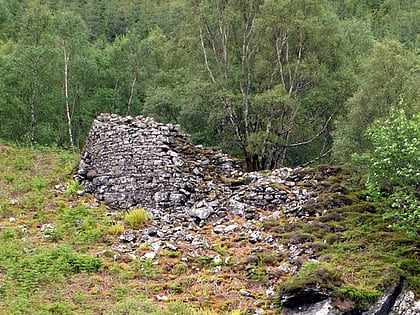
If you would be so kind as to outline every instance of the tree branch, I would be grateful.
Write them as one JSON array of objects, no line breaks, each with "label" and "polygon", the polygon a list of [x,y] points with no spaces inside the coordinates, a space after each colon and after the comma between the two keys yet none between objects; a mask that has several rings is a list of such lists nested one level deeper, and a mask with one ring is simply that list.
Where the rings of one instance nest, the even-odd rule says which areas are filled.
[{"label": "tree branch", "polygon": [[214,82],[215,84],[216,80],[210,67],[208,61],[207,53],[205,47],[202,33],[202,29],[201,27],[199,28],[200,32],[200,42],[202,47],[205,64],[208,72],[212,81],[213,84]]},{"label": "tree branch", "polygon": [[319,132],[313,137],[309,140],[295,143],[287,145],[289,147],[294,147],[308,144],[312,142],[316,139],[325,131],[328,126],[329,123],[336,113],[338,109],[338,107],[336,107],[327,120]]},{"label": "tree branch", "polygon": [[331,147],[330,149],[325,152],[326,153],[321,154],[316,158],[301,165],[301,167],[305,167],[319,160],[332,152],[333,149]]}]

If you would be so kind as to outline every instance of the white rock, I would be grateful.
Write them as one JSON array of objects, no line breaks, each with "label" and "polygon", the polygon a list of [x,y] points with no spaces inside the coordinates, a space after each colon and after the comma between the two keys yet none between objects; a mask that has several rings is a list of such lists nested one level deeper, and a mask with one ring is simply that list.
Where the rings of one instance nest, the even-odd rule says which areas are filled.
[{"label": "white rock", "polygon": [[164,296],[156,295],[156,299],[159,301],[167,301],[170,299],[166,296]]},{"label": "white rock", "polygon": [[248,292],[250,291],[244,290],[243,289],[239,291],[239,295],[240,294],[246,297],[253,297],[252,293]]},{"label": "white rock", "polygon": [[156,253],[152,252],[148,252],[150,253],[146,253],[143,257],[145,257],[147,259],[154,259],[156,257]]}]

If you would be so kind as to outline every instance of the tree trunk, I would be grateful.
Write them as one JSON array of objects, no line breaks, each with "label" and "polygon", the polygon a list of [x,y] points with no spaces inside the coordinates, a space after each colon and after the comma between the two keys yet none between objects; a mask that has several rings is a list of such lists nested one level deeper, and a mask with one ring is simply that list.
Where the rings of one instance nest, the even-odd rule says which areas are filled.
[{"label": "tree trunk", "polygon": [[66,50],[64,39],[62,42],[63,55],[64,61],[63,84],[64,93],[65,101],[65,105],[67,121],[68,128],[68,132],[70,144],[72,146],[74,146],[72,131],[72,120],[70,112],[69,100],[68,91],[68,62],[70,57],[70,53]]},{"label": "tree trunk", "polygon": [[37,73],[38,58],[35,57],[32,64],[33,68],[33,87],[31,93],[30,100],[29,98],[30,116],[31,121],[30,128],[30,148],[33,149],[34,147],[35,138],[36,116],[35,109],[36,105],[35,105],[37,93],[38,85],[38,71]]},{"label": "tree trunk", "polygon": [[137,76],[137,72],[135,72],[133,78],[131,86],[130,93],[127,105],[127,111],[126,115],[128,115],[131,109],[131,105],[134,93],[134,89],[136,84]]},{"label": "tree trunk", "polygon": [[30,102],[30,114],[31,118],[30,135],[30,148],[33,149],[34,147],[35,131],[36,119],[35,112],[35,108],[36,88],[36,80],[34,83],[34,88],[32,91]]}]

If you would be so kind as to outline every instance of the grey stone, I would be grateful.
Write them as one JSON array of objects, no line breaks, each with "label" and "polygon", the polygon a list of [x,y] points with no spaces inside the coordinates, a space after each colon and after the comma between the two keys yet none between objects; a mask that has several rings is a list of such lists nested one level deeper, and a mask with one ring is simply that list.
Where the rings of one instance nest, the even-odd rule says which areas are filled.
[{"label": "grey stone", "polygon": [[391,309],[390,313],[388,314],[393,315],[415,315],[420,314],[420,300],[416,300],[414,292],[406,288],[406,285],[404,285],[403,289],[400,295],[397,297],[395,302]]},{"label": "grey stone", "polygon": [[125,242],[132,242],[136,240],[136,234],[132,231],[130,231],[125,233],[120,236],[120,241]]},{"label": "grey stone", "polygon": [[178,247],[170,243],[165,243],[164,246],[164,248],[166,248],[172,251],[177,251],[178,249]]},{"label": "grey stone", "polygon": [[208,207],[194,208],[190,209],[189,214],[191,217],[195,217],[200,219],[202,220],[206,219],[215,212],[213,208],[214,207],[209,206]]},{"label": "grey stone", "polygon": [[217,225],[213,230],[214,233],[219,234],[225,232],[225,226],[223,225]]},{"label": "grey stone", "polygon": [[231,224],[225,227],[225,233],[231,233],[235,231],[238,227],[238,225],[236,224]]},{"label": "grey stone", "polygon": [[253,297],[252,293],[246,290],[243,290],[243,289],[239,291],[239,294],[246,297]]},{"label": "grey stone", "polygon": [[169,300],[169,297],[165,296],[156,295],[156,299],[159,301],[161,301],[165,302]]},{"label": "grey stone", "polygon": [[144,254],[144,258],[148,259],[152,259],[156,258],[156,253],[152,252],[151,252]]},{"label": "grey stone", "polygon": [[40,231],[43,232],[45,232],[50,231],[48,232],[54,231],[54,227],[51,224],[47,223],[48,224],[43,224],[41,227]]}]

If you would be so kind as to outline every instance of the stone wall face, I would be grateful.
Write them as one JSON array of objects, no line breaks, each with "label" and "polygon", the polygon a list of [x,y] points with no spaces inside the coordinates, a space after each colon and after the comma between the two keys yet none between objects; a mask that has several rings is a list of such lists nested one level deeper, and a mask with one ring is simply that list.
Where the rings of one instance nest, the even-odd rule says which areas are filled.
[{"label": "stone wall face", "polygon": [[78,177],[86,187],[86,191],[94,194],[97,199],[116,209],[127,209],[134,206],[175,210],[180,207],[191,206],[198,201],[203,199],[208,190],[205,184],[219,176],[231,177],[240,176],[242,169],[242,164],[238,161],[212,149],[206,149],[200,146],[194,146],[187,134],[183,133],[178,125],[156,123],[153,119],[140,116],[135,118],[129,116],[124,118],[116,115],[102,114],[93,123],[79,166]]},{"label": "stone wall face", "polygon": [[311,187],[317,180],[299,175],[300,169],[281,168],[264,175],[257,172],[244,174],[242,161],[230,157],[216,150],[193,145],[189,136],[176,125],[158,123],[151,118],[137,117],[123,117],[113,114],[101,114],[93,123],[86,145],[82,154],[77,177],[86,188],[85,191],[94,195],[98,200],[114,209],[125,210],[138,206],[146,208],[157,221],[171,213],[176,214],[167,221],[196,221],[202,225],[210,217],[224,217],[228,214],[241,216],[249,220],[257,219],[262,216],[261,210],[268,211],[277,217],[281,214],[287,216],[303,216],[314,215],[308,205],[317,201],[317,195]]},{"label": "stone wall face", "polygon": [[146,208],[157,221],[171,213],[176,214],[167,221],[199,222],[202,226],[209,217],[224,217],[228,214],[241,216],[249,220],[257,219],[263,215],[261,211],[266,211],[275,216],[308,216],[316,214],[309,206],[317,201],[317,195],[312,187],[317,182],[314,178],[300,176],[299,169],[282,168],[265,175],[257,172],[244,174],[242,161],[230,157],[216,150],[193,145],[189,136],[176,125],[158,123],[151,118],[137,117],[123,117],[113,114],[101,114],[93,123],[87,142],[81,157],[77,178],[86,187],[85,191],[94,195],[98,200],[114,209],[125,210],[138,206]]}]

